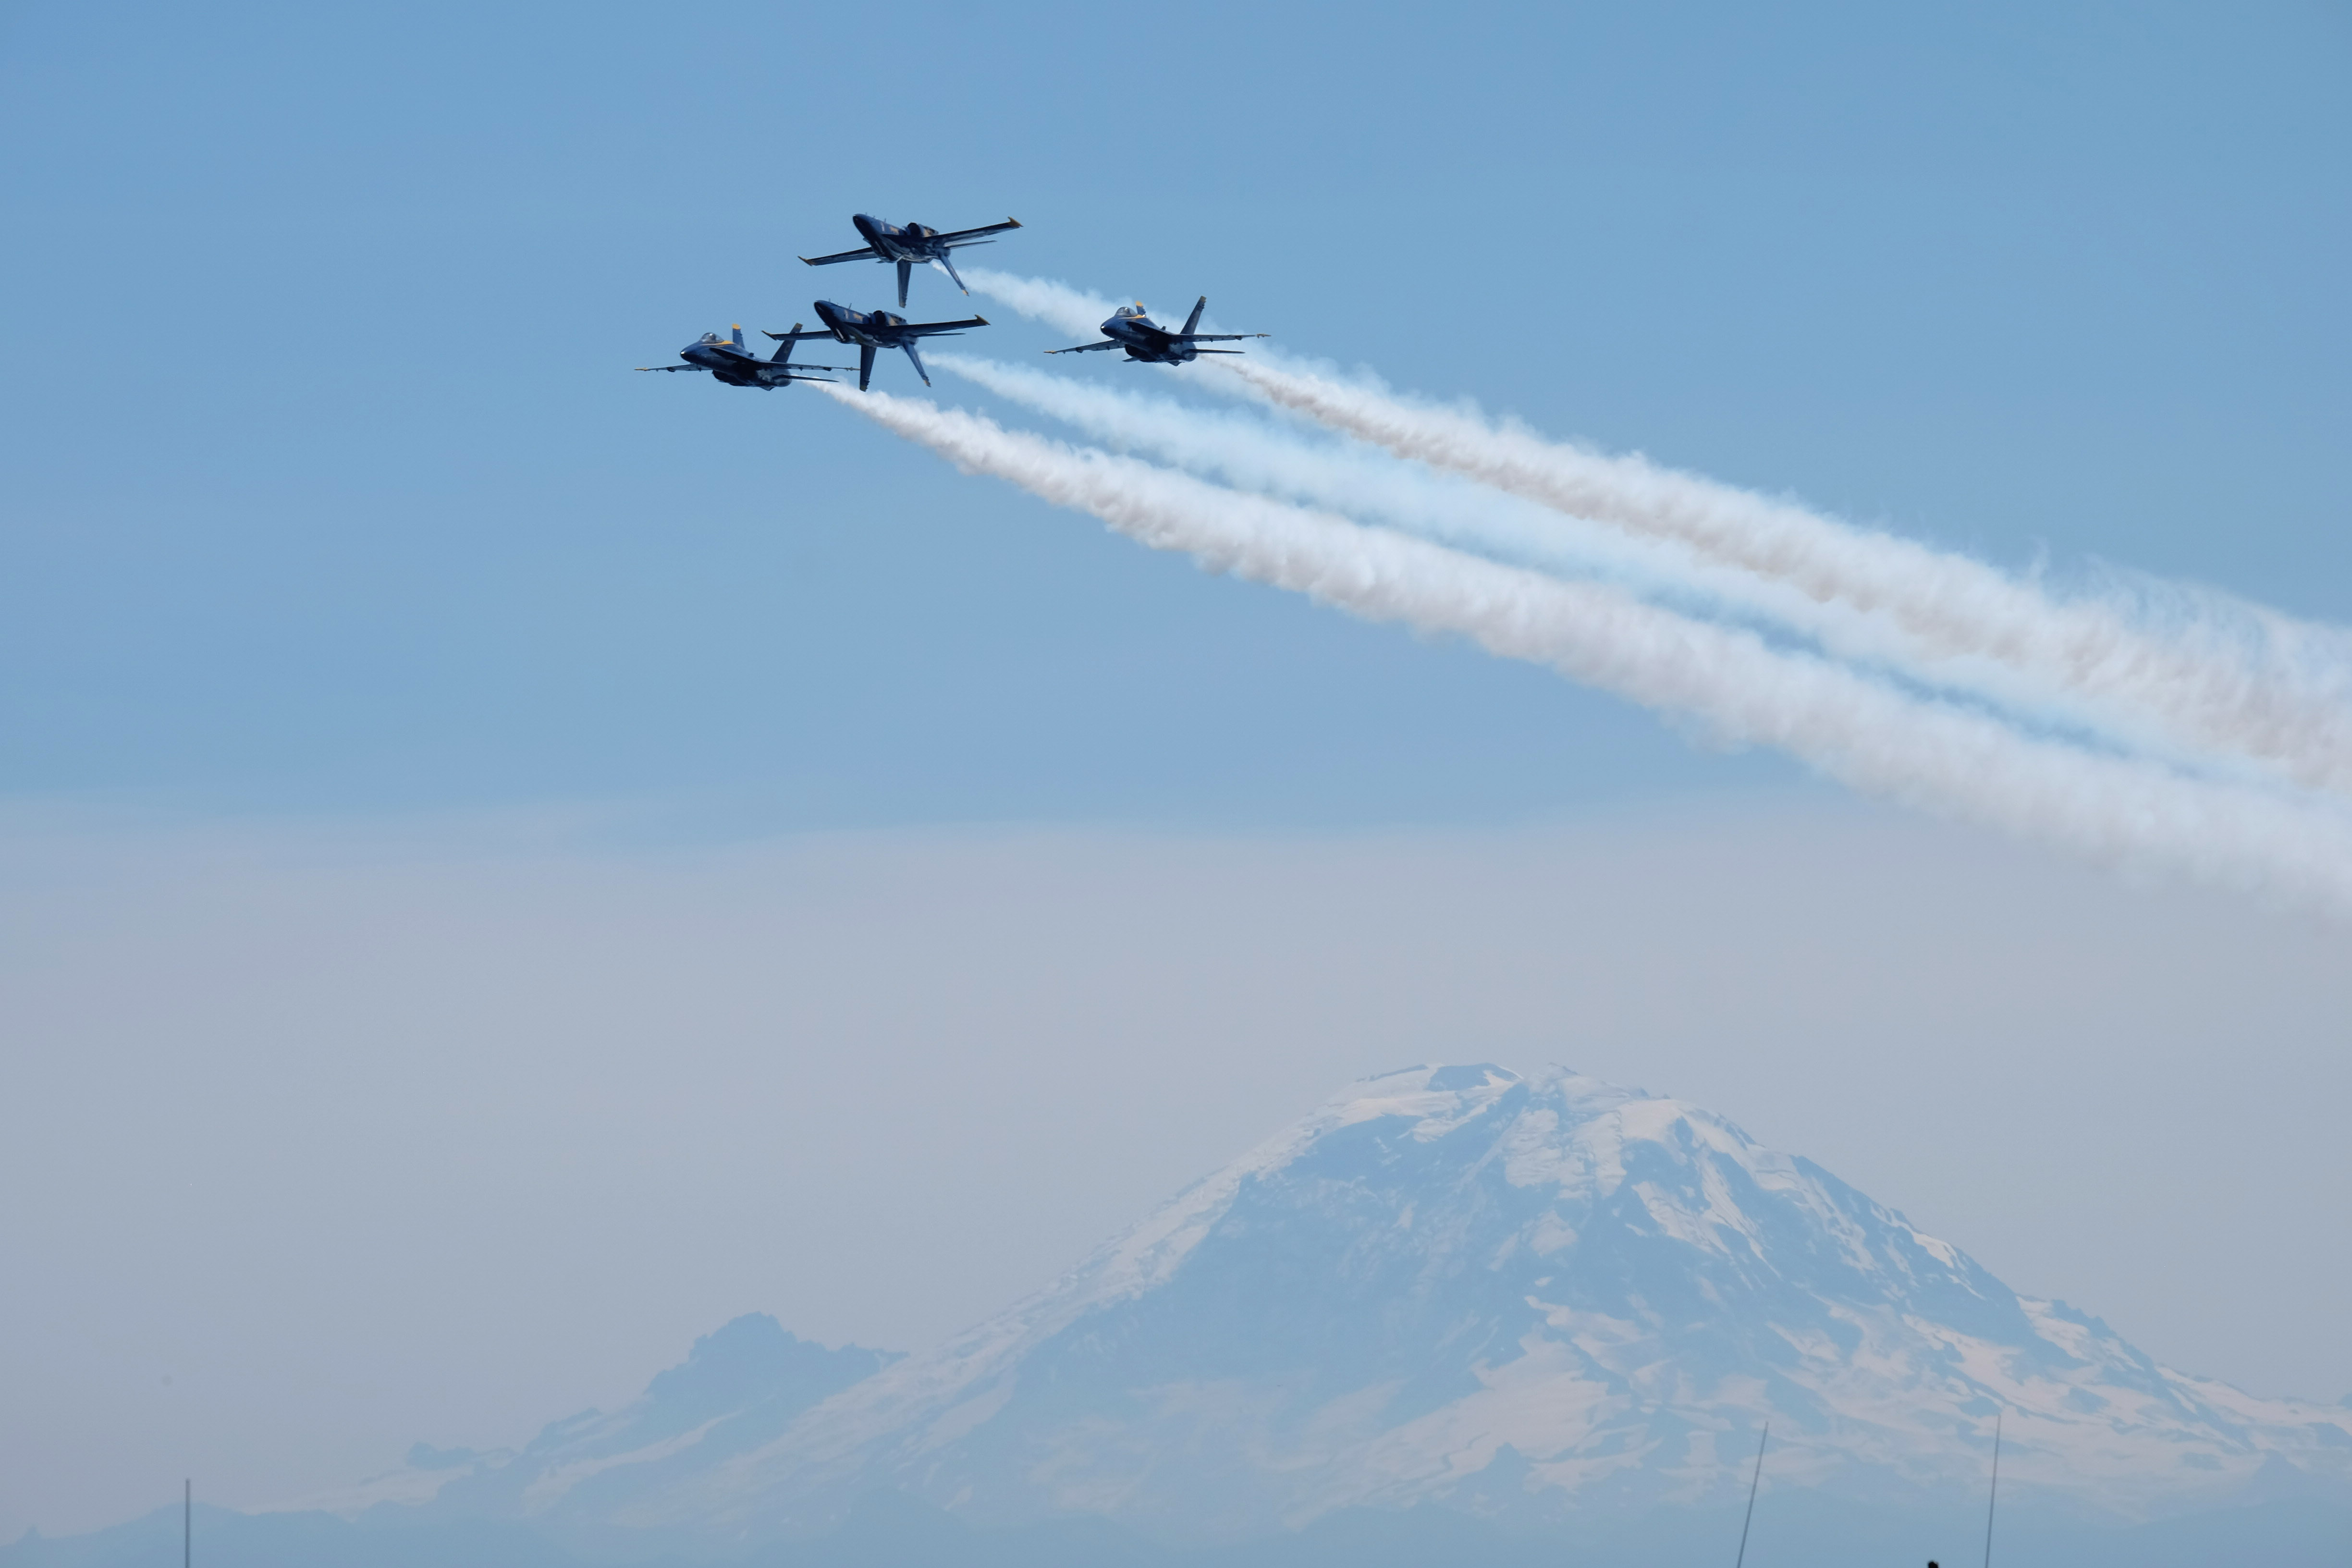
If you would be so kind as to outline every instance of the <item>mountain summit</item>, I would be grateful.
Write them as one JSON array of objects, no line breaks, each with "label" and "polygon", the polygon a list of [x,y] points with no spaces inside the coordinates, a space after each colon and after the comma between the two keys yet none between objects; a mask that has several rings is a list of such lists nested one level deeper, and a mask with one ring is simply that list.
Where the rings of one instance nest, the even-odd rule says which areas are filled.
[{"label": "mountain summit", "polygon": [[583,1429],[591,1453],[555,1427],[528,1452],[396,1479],[402,1497],[498,1498],[548,1521],[754,1537],[822,1530],[877,1488],[907,1492],[978,1525],[1096,1515],[1175,1538],[1238,1537],[1296,1527],[1343,1510],[1430,1504],[1527,1527],[1660,1505],[1712,1506],[1742,1497],[1760,1427],[1771,1421],[1770,1481],[1892,1506],[1981,1495],[2000,1416],[2003,1500],[2120,1521],[2269,1495],[2352,1487],[2352,1444],[2339,1411],[2263,1399],[2161,1368],[2093,1317],[2013,1292],[1969,1258],[1805,1160],[1769,1151],[1715,1113],[1558,1068],[1529,1078],[1484,1065],[1414,1068],[1364,1080],[1163,1206],[1050,1288],[937,1350],[888,1363],[812,1403],[765,1395],[758,1420],[731,1417],[698,1396],[694,1421],[649,1424],[634,1449],[611,1422]]}]

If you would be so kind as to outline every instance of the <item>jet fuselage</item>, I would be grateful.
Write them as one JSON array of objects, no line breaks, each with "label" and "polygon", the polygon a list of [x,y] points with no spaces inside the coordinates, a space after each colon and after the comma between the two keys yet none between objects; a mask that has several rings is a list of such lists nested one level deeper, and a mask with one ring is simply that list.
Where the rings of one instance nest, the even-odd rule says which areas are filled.
[{"label": "jet fuselage", "polygon": [[1047,351],[1049,354],[1077,353],[1121,349],[1129,362],[1178,364],[1193,362],[1201,353],[1238,354],[1244,351],[1202,348],[1201,343],[1239,341],[1245,338],[1263,338],[1268,334],[1202,332],[1196,330],[1208,303],[1205,294],[1199,299],[1181,331],[1166,328],[1150,320],[1139,300],[1131,307],[1122,306],[1100,324],[1101,342]]},{"label": "jet fuselage", "polygon": [[903,347],[912,338],[898,331],[909,325],[908,319],[887,310],[861,311],[827,300],[818,300],[813,305],[817,315],[840,342],[879,347]]},{"label": "jet fuselage", "polygon": [[1194,345],[1150,321],[1149,316],[1120,314],[1103,321],[1099,330],[1121,345],[1128,358],[1148,363],[1180,363],[1194,361],[1199,353]]},{"label": "jet fuselage", "polygon": [[706,339],[680,350],[680,359],[709,371],[719,380],[728,384],[772,390],[794,379],[787,367],[762,361],[729,344]]},{"label": "jet fuselage", "polygon": [[939,242],[940,231],[914,222],[901,226],[861,213],[852,216],[853,226],[882,258],[925,262],[945,258],[948,247]]},{"label": "jet fuselage", "polygon": [[963,293],[970,291],[956,270],[951,253],[963,246],[993,243],[992,237],[1022,226],[1016,219],[970,229],[945,232],[917,223],[895,225],[865,213],[853,214],[852,223],[866,244],[855,250],[801,259],[810,266],[823,266],[859,260],[873,260],[896,267],[899,307],[906,308],[911,273],[918,265],[935,265],[945,271]]},{"label": "jet fuselage", "polygon": [[889,348],[902,350],[927,386],[930,381],[918,349],[919,341],[927,336],[956,335],[966,329],[989,325],[985,319],[978,316],[961,321],[916,323],[888,310],[860,311],[830,300],[815,300],[813,307],[824,325],[840,342],[860,346],[859,387],[862,392],[869,386],[877,350]]}]

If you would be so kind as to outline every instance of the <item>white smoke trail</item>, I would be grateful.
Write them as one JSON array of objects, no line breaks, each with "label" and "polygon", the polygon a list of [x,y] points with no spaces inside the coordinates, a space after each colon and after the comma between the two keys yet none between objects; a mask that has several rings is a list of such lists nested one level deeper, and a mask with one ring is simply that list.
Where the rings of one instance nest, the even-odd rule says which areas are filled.
[{"label": "white smoke trail", "polygon": [[1187,552],[1205,566],[1299,593],[1369,618],[1466,636],[1495,654],[1549,665],[1570,678],[1650,707],[1700,719],[1731,741],[1776,746],[1856,789],[1992,826],[2105,860],[2158,865],[2215,881],[2314,900],[2352,915],[2352,817],[2251,789],[2181,778],[2157,767],[2029,738],[1986,716],[1907,697],[1844,668],[1812,657],[1776,652],[1751,632],[1690,620],[1599,584],[1563,581],[1265,498],[1239,493],[1132,458],[1071,447],[930,404],[819,384],[822,392],[970,470],[1004,479],[1053,503],[1084,510],[1152,548]]},{"label": "white smoke trail", "polygon": [[1077,427],[1119,450],[1141,451],[1244,489],[1332,508],[1350,516],[1553,569],[1627,579],[1652,592],[1687,591],[1696,580],[1717,600],[1758,591],[1789,616],[1801,615],[1813,602],[1744,574],[1712,568],[1688,550],[1561,518],[1549,509],[1419,465],[1399,460],[1357,443],[1307,438],[1247,414],[1213,411],[1160,397],[1104,388],[1097,384],[960,354],[936,354],[930,363],[998,395]]},{"label": "white smoke trail", "polygon": [[[2269,764],[2300,785],[2352,794],[2352,637],[2210,594],[2155,590],[2168,626],[2113,599],[2058,600],[1984,563],[1627,456],[1600,454],[1460,410],[1409,400],[1376,385],[1284,366],[1271,354],[1220,363],[1268,402],[1370,444],[1566,513],[1685,544],[1717,562],[1793,588],[1818,605],[1844,606],[1880,625],[1874,632],[1851,619],[1790,623],[1845,654],[1889,660],[1921,680],[1966,687],[2009,702],[2027,702],[2147,748],[2243,758]],[[1072,331],[1089,329],[1108,305],[1066,286],[991,272],[973,282],[1016,310]]]},{"label": "white smoke trail", "polygon": [[977,266],[967,266],[961,269],[970,287],[1000,301],[1019,313],[1088,341],[1098,337],[1097,325],[1111,315],[1120,302],[1090,294],[1057,281],[1033,279]]},{"label": "white smoke trail", "polygon": [[1915,681],[1991,700],[2027,718],[2098,732],[2122,745],[2185,763],[2203,762],[2144,717],[2053,689],[1999,661],[1937,654],[1889,621],[1841,602],[1818,600],[1790,583],[1727,565],[1678,541],[1598,525],[1496,489],[1353,443],[1317,443],[1251,418],[963,355],[939,355],[932,363],[1124,450],[1139,450],[1245,489],[1338,510],[1347,515],[1550,571],[1604,576],[1651,596],[1770,622],[1807,637],[1840,658],[1886,667]]},{"label": "white smoke trail", "polygon": [[1930,660],[1975,658],[1998,661],[2044,688],[2114,713],[2142,715],[2183,746],[2269,762],[2299,784],[2352,794],[2352,647],[2327,648],[2332,635],[2249,606],[2238,606],[2233,627],[2210,616],[2157,629],[2119,604],[2094,599],[2058,600],[1982,563],[1878,531],[1851,527],[1792,505],[1628,457],[1591,452],[1462,411],[1423,405],[1368,385],[1266,364],[1225,365],[1270,403],[1372,444],[1579,516],[1685,542],[1719,560],[1890,621]]}]

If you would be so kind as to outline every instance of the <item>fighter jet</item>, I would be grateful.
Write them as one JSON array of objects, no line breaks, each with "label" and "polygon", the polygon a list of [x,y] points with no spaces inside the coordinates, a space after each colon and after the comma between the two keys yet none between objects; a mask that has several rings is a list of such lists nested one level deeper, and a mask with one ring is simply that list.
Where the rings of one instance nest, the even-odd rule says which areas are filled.
[{"label": "fighter jet", "polygon": [[1245,351],[1197,348],[1199,342],[1267,337],[1268,333],[1202,333],[1195,331],[1207,304],[1205,295],[1197,301],[1181,331],[1171,331],[1150,321],[1141,302],[1120,308],[1099,326],[1108,341],[1046,352],[1050,354],[1098,351],[1123,347],[1129,361],[1171,364],[1190,362],[1201,353],[1240,353]]},{"label": "fighter jet", "polygon": [[916,340],[926,336],[956,335],[964,329],[990,324],[982,318],[929,323],[909,323],[905,318],[879,309],[867,314],[829,300],[816,300],[814,309],[835,338],[844,343],[856,342],[860,346],[859,389],[867,390],[877,348],[902,348],[928,387],[930,381],[917,352]]},{"label": "fighter jet", "polygon": [[953,249],[993,241],[982,237],[1023,226],[1012,217],[1001,224],[944,233],[913,222],[900,227],[864,214],[853,215],[853,224],[868,243],[856,250],[815,258],[801,258],[807,265],[817,266],[865,259],[896,263],[899,307],[907,307],[910,272],[917,263],[938,263],[967,296],[971,292],[956,273],[950,254]]},{"label": "fighter jet", "polygon": [[787,363],[791,352],[801,339],[833,337],[829,329],[803,330],[797,321],[789,333],[766,333],[781,344],[770,360],[761,361],[746,348],[742,328],[736,323],[729,339],[709,331],[679,353],[682,363],[651,367],[634,367],[639,371],[682,372],[708,372],[727,384],[771,390],[796,380],[830,381],[830,377],[802,374],[807,371],[837,370],[845,367]]}]

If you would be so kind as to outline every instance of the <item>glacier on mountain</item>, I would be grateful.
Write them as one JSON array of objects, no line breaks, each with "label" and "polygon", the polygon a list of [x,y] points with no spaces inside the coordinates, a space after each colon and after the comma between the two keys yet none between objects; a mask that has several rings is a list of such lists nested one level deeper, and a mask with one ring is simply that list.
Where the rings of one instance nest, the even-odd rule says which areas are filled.
[{"label": "glacier on mountain", "polygon": [[2343,1409],[2257,1397],[2161,1367],[2090,1315],[2013,1292],[1969,1258],[1809,1162],[1763,1148],[1727,1120],[1690,1105],[1556,1068],[1528,1078],[1484,1065],[1414,1068],[1360,1081],[1230,1165],[1190,1187],[1046,1289],[932,1351],[902,1358],[803,1344],[764,1318],[728,1325],[626,1411],[557,1424],[522,1452],[432,1458],[327,1501],[349,1513],[381,1502],[431,1517],[528,1520],[557,1531],[643,1531],[733,1542],[823,1531],[877,1489],[908,1493],[982,1527],[1093,1515],[1166,1539],[1234,1539],[1291,1529],[1346,1510],[1427,1504],[1536,1530],[1608,1511],[1724,1505],[1743,1496],[1760,1427],[1771,1422],[1765,1485],[1897,1507],[1982,1496],[1998,1416],[2004,1504],[2123,1522],[2273,1496],[2352,1497],[2352,1420]]}]

